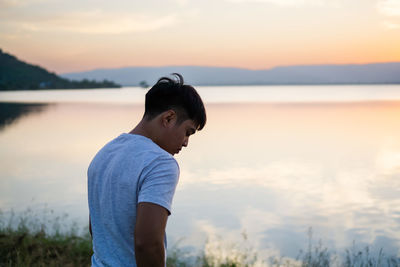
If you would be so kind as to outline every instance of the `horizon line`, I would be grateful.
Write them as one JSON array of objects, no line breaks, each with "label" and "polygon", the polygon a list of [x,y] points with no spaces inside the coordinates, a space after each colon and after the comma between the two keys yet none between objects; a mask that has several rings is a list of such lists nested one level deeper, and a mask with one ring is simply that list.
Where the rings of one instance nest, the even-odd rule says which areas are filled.
[{"label": "horizon line", "polygon": [[228,69],[226,68],[233,69],[238,69],[252,71],[266,71],[271,70],[276,68],[295,67],[306,67],[329,66],[360,66],[364,65],[387,64],[391,64],[400,63],[400,61],[382,61],[384,62],[379,62],[357,63],[331,63],[305,64],[283,65],[279,65],[272,67],[263,69],[255,69],[242,67],[228,66],[223,66],[201,65],[163,65],[143,66],[133,65],[129,66],[113,67],[101,67],[85,70],[79,71],[59,72],[60,75],[65,74],[77,73],[94,71],[101,70],[111,70],[131,68],[164,68],[177,67],[175,68],[184,67],[192,67],[207,68]]}]

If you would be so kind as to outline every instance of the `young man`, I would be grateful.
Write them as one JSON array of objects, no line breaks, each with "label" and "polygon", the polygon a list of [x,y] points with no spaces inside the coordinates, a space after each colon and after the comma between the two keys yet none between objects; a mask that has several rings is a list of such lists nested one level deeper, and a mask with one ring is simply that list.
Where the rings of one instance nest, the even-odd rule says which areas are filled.
[{"label": "young man", "polygon": [[144,116],[137,126],[129,133],[124,133],[104,146],[95,156],[88,169],[88,197],[90,217],[89,221],[93,242],[92,266],[157,266],[164,267],[166,256],[166,242],[165,229],[168,217],[171,213],[171,204],[179,176],[179,166],[172,156],[188,145],[189,136],[202,129],[206,122],[206,115],[203,103],[199,95],[191,85],[184,85],[182,75],[174,74],[177,80],[163,77],[146,93]]}]

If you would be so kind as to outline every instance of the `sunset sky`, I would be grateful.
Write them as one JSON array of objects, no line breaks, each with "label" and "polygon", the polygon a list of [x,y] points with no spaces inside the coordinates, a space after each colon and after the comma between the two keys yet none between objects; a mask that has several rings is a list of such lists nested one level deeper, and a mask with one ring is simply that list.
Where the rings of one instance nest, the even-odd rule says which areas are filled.
[{"label": "sunset sky", "polygon": [[68,1],[54,0],[0,0],[0,48],[5,52],[10,53],[25,61],[37,64],[58,73],[104,68],[136,66],[196,65],[207,66],[227,66],[254,69],[267,69],[275,66],[292,65],[388,62],[400,61],[400,0],[158,0],[137,1],[127,0],[72,0]]}]

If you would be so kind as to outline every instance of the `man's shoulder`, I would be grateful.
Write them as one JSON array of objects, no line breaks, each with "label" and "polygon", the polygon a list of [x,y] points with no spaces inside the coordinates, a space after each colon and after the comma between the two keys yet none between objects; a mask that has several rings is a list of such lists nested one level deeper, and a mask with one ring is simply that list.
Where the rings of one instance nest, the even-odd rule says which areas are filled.
[{"label": "man's shoulder", "polygon": [[178,164],[174,157],[166,151],[160,147],[150,139],[145,136],[127,133],[123,133],[114,139],[105,146],[106,150],[115,152],[121,156],[129,160],[137,160],[145,162],[147,164],[161,162],[170,162],[174,164],[179,165]]},{"label": "man's shoulder", "polygon": [[178,163],[173,156],[161,148],[150,139],[144,136],[124,133],[107,143],[95,156],[91,162],[88,169],[88,174],[94,170],[103,170],[111,168],[114,170],[119,170],[124,173],[128,172],[133,173],[139,172],[145,175],[150,172],[158,171],[161,172],[175,173],[179,176],[180,169]]}]

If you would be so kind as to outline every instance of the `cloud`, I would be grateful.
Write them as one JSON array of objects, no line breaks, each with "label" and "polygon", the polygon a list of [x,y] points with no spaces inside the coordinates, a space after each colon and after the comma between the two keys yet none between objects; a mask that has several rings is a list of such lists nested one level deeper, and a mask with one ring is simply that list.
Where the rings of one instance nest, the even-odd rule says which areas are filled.
[{"label": "cloud", "polygon": [[110,14],[99,10],[92,10],[94,11],[68,13],[60,16],[44,17],[36,19],[18,21],[14,21],[15,24],[27,31],[34,32],[66,32],[90,34],[117,34],[137,32],[148,32],[171,26],[177,23],[177,19],[175,15],[167,15],[163,17],[158,17],[154,18],[149,16],[129,14],[119,13]]},{"label": "cloud", "polygon": [[[381,149],[377,155],[376,162],[376,168],[381,174],[386,175],[392,175],[400,172],[400,151],[394,149],[388,148],[383,148],[385,149]],[[399,27],[400,25],[396,25]]]},{"label": "cloud", "polygon": [[[390,17],[396,17],[400,16],[400,1],[398,0],[379,0],[377,4],[377,8],[378,12],[385,16]],[[390,30],[399,29],[400,27],[400,22],[398,21],[395,22],[391,20],[391,21],[386,20],[382,22],[383,27]]]},{"label": "cloud", "polygon": [[51,1],[49,0],[0,0],[0,7],[4,8],[19,7],[28,6],[32,4],[42,3]]},{"label": "cloud", "polygon": [[[271,162],[259,168],[250,168],[242,167],[216,170],[212,170],[207,174],[197,175],[186,171],[182,168],[182,176],[186,177],[181,182],[180,187],[192,186],[199,183],[225,187],[242,187],[245,180],[247,185],[259,188],[266,188],[278,194],[282,203],[286,202],[288,206],[296,207],[292,210],[300,210],[305,204],[318,210],[324,209],[329,212],[334,212],[356,206],[359,207],[380,206],[385,209],[388,202],[376,203],[377,196],[371,190],[377,187],[380,183],[393,184],[392,180],[387,181],[389,175],[396,173],[400,170],[399,160],[400,156],[397,150],[389,152],[385,151],[378,156],[377,164],[369,169],[363,168],[357,168],[334,172],[329,175],[326,174],[323,166],[312,162],[292,161],[281,161]],[[384,191],[386,187],[381,189]]]},{"label": "cloud", "polygon": [[[194,178],[192,174],[185,172],[185,177],[190,177],[182,182],[183,185],[202,182],[218,185],[233,186],[241,185],[243,181],[247,181],[247,183],[268,188],[275,187],[282,189],[292,188],[294,184],[298,185],[302,185],[303,189],[306,184],[311,184],[306,182],[309,177],[318,177],[321,171],[321,167],[306,162],[288,161],[283,162],[279,161],[275,162],[272,162],[260,168],[250,168],[242,167],[218,170],[211,170],[209,174],[204,176]],[[313,188],[308,188],[308,190],[313,190]],[[317,192],[320,189],[316,188]]]},{"label": "cloud", "polygon": [[[250,190],[246,186],[250,188],[265,188],[265,194],[272,197],[264,197],[265,203],[259,198],[260,205],[248,203],[238,206],[240,221],[241,229],[247,229],[251,240],[256,241],[257,246],[265,244],[262,239],[265,229],[273,231],[283,225],[285,229],[293,227],[294,232],[299,232],[302,226],[314,225],[325,232],[329,231],[338,238],[333,240],[335,246],[342,247],[347,246],[351,241],[350,237],[345,231],[353,229],[369,229],[361,233],[357,241],[372,240],[378,231],[384,231],[385,235],[399,239],[397,214],[399,205],[399,188],[400,149],[387,148],[379,151],[374,163],[365,166],[329,172],[327,168],[315,162],[298,160],[276,161],[263,166],[247,168],[243,167],[215,170],[199,175],[187,173],[184,169],[182,174],[185,178],[179,182],[185,186],[201,184],[209,184],[209,188],[219,188],[216,190],[229,190],[229,187],[244,188],[240,190]],[[199,226],[209,237],[218,234],[225,236],[229,236],[217,227],[212,227],[211,223],[204,223]],[[272,199],[271,203],[278,203],[279,208],[266,207],[266,202]],[[212,251],[221,246],[211,244],[207,251]],[[246,199],[245,194],[239,197]],[[271,244],[278,244],[283,242],[277,242]]]},{"label": "cloud", "polygon": [[5,7],[11,7],[20,5],[20,4],[24,2],[17,0],[0,0],[0,7],[4,8]]},{"label": "cloud", "polygon": [[334,1],[330,1],[328,4],[327,1],[321,0],[228,0],[226,1],[238,3],[254,2],[263,3],[267,3],[283,7],[287,7],[306,6],[328,6],[326,5],[333,6],[337,6],[338,3]]},{"label": "cloud", "polygon": [[396,23],[389,21],[383,21],[382,23],[385,28],[390,29],[399,29],[400,27],[400,23]]},{"label": "cloud", "polygon": [[181,6],[184,6],[188,4],[188,0],[174,0],[174,2]]},{"label": "cloud", "polygon": [[400,16],[400,1],[398,0],[380,0],[379,2],[378,0],[377,7],[378,11],[384,15],[389,16]]}]

